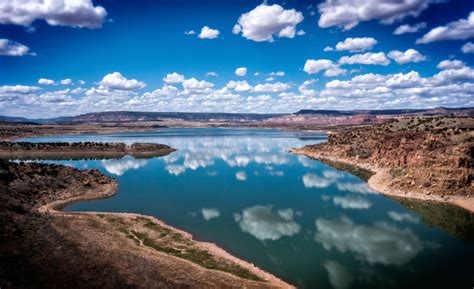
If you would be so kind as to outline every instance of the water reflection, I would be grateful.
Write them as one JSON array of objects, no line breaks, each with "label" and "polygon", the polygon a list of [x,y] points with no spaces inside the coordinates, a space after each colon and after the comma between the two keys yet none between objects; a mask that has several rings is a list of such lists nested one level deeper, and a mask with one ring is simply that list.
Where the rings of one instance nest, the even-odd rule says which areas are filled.
[{"label": "water reflection", "polygon": [[346,268],[336,261],[332,260],[327,260],[329,261],[324,262],[324,267],[327,271],[330,284],[336,289],[345,289],[350,287],[353,281],[354,277]]},{"label": "water reflection", "polygon": [[[419,204],[403,200],[400,204],[370,190],[364,181],[353,175],[302,156],[287,154],[288,149],[305,145],[316,141],[302,141],[293,133],[268,130],[200,129],[167,129],[156,133],[103,135],[99,136],[66,136],[45,140],[82,141],[86,140],[165,143],[179,150],[165,157],[139,160],[128,157],[117,160],[98,160],[61,162],[80,167],[97,168],[114,175],[120,184],[120,193],[110,199],[73,204],[68,210],[135,212],[155,216],[174,226],[190,232],[200,240],[212,242],[302,288],[368,288],[427,287],[431,288],[464,287],[472,283],[469,277],[471,272],[459,272],[463,268],[469,268],[474,252],[472,244],[459,242],[440,230],[426,225],[436,226],[464,240],[472,240],[474,219],[471,214],[443,206],[443,210],[424,202]],[[424,278],[440,270],[461,277],[450,281],[450,286]]]},{"label": "water reflection", "polygon": [[322,218],[316,219],[316,224],[317,232],[314,239],[328,251],[334,248],[340,252],[344,252],[348,251],[357,255],[357,257],[371,264],[396,265],[400,266],[408,262],[423,250],[423,243],[410,229],[400,229],[383,222],[378,222],[371,225],[357,225],[352,220],[347,217],[331,220]]},{"label": "water reflection", "polygon": [[147,161],[143,159],[136,159],[130,156],[126,156],[122,158],[115,160],[102,160],[101,162],[106,171],[112,174],[117,176],[121,176],[127,171],[132,169],[136,170],[147,165]]},{"label": "water reflection", "polygon": [[277,240],[284,236],[292,236],[300,232],[301,226],[294,220],[295,214],[291,208],[285,209],[274,210],[271,205],[264,206],[258,205],[243,210],[242,214],[238,213],[234,214],[234,219],[239,225],[242,231],[249,233],[259,240]]}]

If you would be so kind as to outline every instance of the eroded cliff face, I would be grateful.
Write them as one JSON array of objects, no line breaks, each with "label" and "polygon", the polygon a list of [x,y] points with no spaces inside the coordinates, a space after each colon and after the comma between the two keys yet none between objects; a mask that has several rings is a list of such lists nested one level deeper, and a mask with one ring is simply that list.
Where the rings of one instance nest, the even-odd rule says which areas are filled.
[{"label": "eroded cliff face", "polygon": [[396,122],[332,134],[330,134],[327,143],[304,147],[306,151],[322,152],[332,156],[349,159],[361,163],[367,163],[382,168],[388,168],[393,179],[390,186],[402,190],[411,190],[428,195],[433,194],[441,196],[450,195],[474,195],[473,183],[474,175],[474,118],[449,118],[439,117],[437,118],[418,118],[406,119]]}]

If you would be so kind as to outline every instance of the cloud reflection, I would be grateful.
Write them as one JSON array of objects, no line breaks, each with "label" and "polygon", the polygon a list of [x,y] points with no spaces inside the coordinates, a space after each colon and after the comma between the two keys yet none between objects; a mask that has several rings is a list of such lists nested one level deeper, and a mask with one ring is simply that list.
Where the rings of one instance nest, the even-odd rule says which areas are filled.
[{"label": "cloud reflection", "polygon": [[353,276],[346,268],[336,261],[332,260],[329,260],[324,263],[324,267],[328,273],[328,277],[331,285],[336,289],[344,289],[349,288],[353,281]]},{"label": "cloud reflection", "polygon": [[315,235],[315,240],[323,245],[326,250],[331,250],[333,247],[340,252],[353,252],[359,258],[371,264],[395,265],[399,266],[405,264],[423,250],[423,245],[419,238],[411,231],[407,229],[400,229],[382,222],[371,225],[358,225],[345,216],[339,219],[330,220],[321,218],[316,220],[317,233]]},{"label": "cloud reflection", "polygon": [[292,236],[300,232],[301,227],[294,219],[294,213],[292,209],[282,209],[274,211],[271,206],[265,206],[257,205],[243,210],[242,215],[238,214],[234,214],[234,218],[239,224],[242,231],[249,233],[260,240],[277,240],[284,236]]},{"label": "cloud reflection", "polygon": [[147,163],[147,161],[142,159],[134,159],[134,158],[130,156],[126,156],[121,159],[117,160],[102,160],[101,163],[103,165],[107,172],[118,176],[122,176],[126,171],[133,169],[138,169],[145,166]]}]

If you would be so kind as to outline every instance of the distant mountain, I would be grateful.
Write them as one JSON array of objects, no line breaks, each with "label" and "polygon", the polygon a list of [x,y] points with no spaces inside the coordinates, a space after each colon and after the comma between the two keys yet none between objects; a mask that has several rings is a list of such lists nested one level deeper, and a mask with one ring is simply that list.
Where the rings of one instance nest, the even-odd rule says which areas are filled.
[{"label": "distant mountain", "polygon": [[439,107],[441,108],[427,109],[399,109],[377,110],[349,110],[345,111],[339,110],[311,110],[307,109],[301,110],[295,113],[295,115],[306,115],[329,116],[347,116],[370,115],[377,116],[381,115],[418,116],[430,116],[449,115],[453,114],[456,116],[474,116],[474,108],[449,108]]},{"label": "distant mountain", "polygon": [[0,122],[8,122],[23,123],[27,122],[42,123],[104,123],[152,121],[167,121],[171,120],[180,121],[213,122],[241,123],[248,122],[258,122],[297,116],[312,117],[321,119],[323,118],[330,122],[332,118],[348,117],[369,118],[379,116],[437,116],[444,115],[467,116],[474,117],[474,108],[445,108],[442,107],[433,109],[400,109],[378,110],[314,110],[304,109],[292,114],[267,114],[245,113],[203,113],[181,112],[156,112],[122,111],[96,112],[73,116],[44,119],[29,119],[21,117],[16,117],[0,116]]},{"label": "distant mountain", "polygon": [[31,122],[31,120],[21,117],[17,117],[1,116],[0,114],[0,122],[11,122],[22,123],[26,123]]},{"label": "distant mountain", "polygon": [[110,112],[103,112],[91,113],[70,117],[62,117],[45,120],[45,122],[66,123],[79,123],[102,122],[126,122],[149,121],[175,120],[192,121],[202,121],[207,122],[211,121],[218,122],[248,122],[265,120],[274,117],[281,116],[284,114],[269,114],[237,113],[200,113],[178,112],[148,112],[126,111],[112,111]]}]

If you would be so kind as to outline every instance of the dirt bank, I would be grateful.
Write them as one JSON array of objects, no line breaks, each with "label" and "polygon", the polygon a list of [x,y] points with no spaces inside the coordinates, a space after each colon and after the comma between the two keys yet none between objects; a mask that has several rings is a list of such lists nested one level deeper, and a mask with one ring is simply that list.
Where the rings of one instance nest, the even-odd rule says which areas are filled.
[{"label": "dirt bank", "polygon": [[0,160],[0,189],[3,193],[0,197],[0,228],[2,232],[0,243],[0,288],[192,288],[291,288],[288,284],[248,263],[232,256],[213,244],[194,241],[190,234],[173,228],[154,218],[135,214],[90,212],[86,213],[62,212],[57,210],[72,201],[110,197],[117,192],[117,182],[95,170],[81,171],[70,167],[31,163],[13,163]]}]

